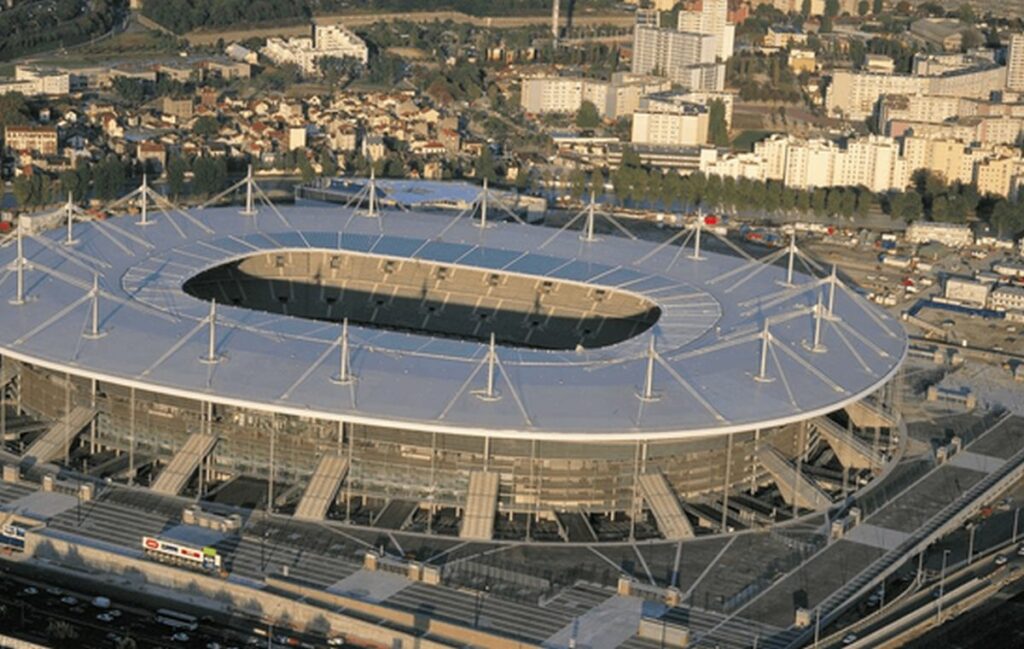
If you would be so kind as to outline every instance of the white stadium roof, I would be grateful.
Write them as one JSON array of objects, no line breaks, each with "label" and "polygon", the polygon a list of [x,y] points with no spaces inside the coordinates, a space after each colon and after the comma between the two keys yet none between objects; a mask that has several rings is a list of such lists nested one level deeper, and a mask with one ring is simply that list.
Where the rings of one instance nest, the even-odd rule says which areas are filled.
[{"label": "white stadium roof", "polygon": [[[771,427],[829,412],[875,391],[894,374],[905,355],[908,341],[900,323],[836,279],[796,271],[788,287],[785,249],[773,254],[780,266],[705,250],[693,259],[693,233],[680,232],[670,246],[608,235],[586,243],[576,231],[503,223],[481,228],[469,218],[433,213],[387,213],[367,219],[339,206],[262,208],[256,216],[242,216],[236,207],[149,213],[150,226],[137,227],[138,216],[74,223],[74,245],[66,245],[63,229],[24,239],[24,303],[17,306],[16,245],[0,248],[0,354],[74,375],[205,401],[334,420],[458,434],[565,441],[584,441],[683,438]],[[312,249],[341,250],[589,283],[644,295],[662,308],[660,320],[641,336],[599,349],[561,351],[498,346],[493,364],[486,343],[351,325],[349,339],[353,383],[338,384],[340,325],[218,304],[216,320],[216,363],[207,363],[209,304],[183,292],[183,282],[204,270],[260,252]],[[99,338],[90,337],[93,277],[99,273]],[[498,399],[480,398],[491,370]],[[834,290],[832,314],[815,315],[819,298],[825,306]],[[652,366],[654,399],[641,398]],[[811,350],[816,324],[820,325],[821,349]],[[806,268],[808,262],[796,255],[796,268]]]}]

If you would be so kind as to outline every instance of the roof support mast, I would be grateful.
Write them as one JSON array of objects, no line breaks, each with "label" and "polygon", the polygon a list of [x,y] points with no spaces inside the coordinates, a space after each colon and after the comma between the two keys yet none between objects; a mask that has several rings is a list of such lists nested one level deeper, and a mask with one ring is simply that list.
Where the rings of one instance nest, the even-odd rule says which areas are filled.
[{"label": "roof support mast", "polygon": [[787,267],[786,286],[793,286],[794,265],[796,253],[796,237],[795,233],[791,236],[788,251]]},{"label": "roof support mast", "polygon": [[140,195],[142,203],[141,206],[141,218],[137,225],[144,226],[149,225],[148,214],[149,193],[148,180],[147,174],[144,174],[140,191]]},{"label": "roof support mast", "polygon": [[8,302],[12,305],[22,305],[25,303],[24,288],[24,269],[25,263],[23,243],[23,229],[19,226],[17,229],[16,246],[17,244],[17,257],[15,261],[16,269],[16,296]]},{"label": "roof support mast", "polygon": [[70,246],[76,243],[73,236],[74,214],[74,204],[72,195],[69,191],[67,201],[64,210],[66,221],[66,232],[65,245]]},{"label": "roof support mast", "polygon": [[210,306],[210,310],[208,318],[208,348],[206,356],[201,358],[202,362],[210,364],[218,363],[220,359],[216,356],[216,300],[211,300]]},{"label": "roof support mast", "polygon": [[761,337],[759,368],[758,373],[754,379],[761,382],[770,382],[771,378],[767,374],[767,368],[769,349],[769,344],[771,335],[768,324],[766,320]]},{"label": "roof support mast", "polygon": [[691,258],[695,260],[701,259],[700,255],[701,243],[701,236],[704,219],[702,212],[702,210],[698,209],[697,219],[695,227],[695,236],[694,251]]},{"label": "roof support mast", "polygon": [[247,216],[252,216],[256,214],[256,210],[254,208],[254,183],[253,166],[250,164],[247,171],[247,175],[245,183],[246,187],[246,199],[245,208],[240,214]]},{"label": "roof support mast", "polygon": [[351,373],[349,335],[348,318],[343,319],[341,336],[339,340],[339,372],[337,376],[332,378],[332,382],[343,385],[352,383],[354,379]]},{"label": "roof support mast", "polygon": [[591,191],[586,222],[586,234],[584,240],[588,242],[593,242],[595,239],[594,235],[595,217],[595,203],[596,199],[593,191]]},{"label": "roof support mast", "polygon": [[495,374],[497,354],[496,353],[496,347],[495,334],[492,332],[490,336],[488,355],[487,383],[485,397],[489,399],[495,399],[497,395],[495,392]]},{"label": "roof support mast", "polygon": [[655,353],[654,342],[654,337],[652,336],[649,343],[645,376],[644,395],[644,400],[649,400],[653,398],[654,394],[653,390]]}]

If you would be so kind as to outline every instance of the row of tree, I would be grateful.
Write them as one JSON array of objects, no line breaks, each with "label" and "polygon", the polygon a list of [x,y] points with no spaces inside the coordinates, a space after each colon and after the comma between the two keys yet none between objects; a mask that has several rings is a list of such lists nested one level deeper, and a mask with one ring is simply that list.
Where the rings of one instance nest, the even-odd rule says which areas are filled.
[{"label": "row of tree", "polygon": [[1024,233],[1024,204],[993,196],[979,197],[973,186],[956,183],[947,186],[940,177],[923,170],[914,175],[912,187],[905,191],[875,194],[865,187],[838,187],[803,190],[787,187],[781,182],[726,178],[697,172],[686,176],[644,167],[635,153],[626,149],[621,166],[607,176],[599,170],[589,175],[579,169],[569,176],[570,192],[576,199],[593,192],[603,196],[607,181],[611,183],[614,197],[620,204],[667,209],[676,209],[701,204],[717,209],[736,211],[795,212],[823,216],[863,217],[874,211],[880,210],[895,219],[910,221],[925,219],[946,222],[967,222],[973,215],[986,220],[1004,237]]}]

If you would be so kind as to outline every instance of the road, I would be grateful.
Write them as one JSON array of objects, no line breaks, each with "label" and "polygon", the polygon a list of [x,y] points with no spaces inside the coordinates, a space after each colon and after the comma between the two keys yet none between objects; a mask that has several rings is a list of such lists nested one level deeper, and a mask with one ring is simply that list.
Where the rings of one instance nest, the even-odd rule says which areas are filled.
[{"label": "road", "polygon": [[[343,24],[348,27],[360,27],[382,21],[393,22],[398,20],[421,23],[439,21],[447,21],[499,29],[506,29],[534,25],[546,25],[550,23],[550,15],[478,17],[455,11],[368,14],[366,13],[327,14],[317,16],[317,21],[326,24]],[[253,37],[291,36],[306,35],[310,31],[307,24],[287,24],[264,27],[256,27],[244,29],[196,30],[186,33],[185,37],[192,46],[214,44],[221,38],[227,42],[244,40]],[[581,14],[573,16],[573,26],[608,25],[625,28],[633,26],[634,18],[633,13],[615,12],[599,14]]]}]

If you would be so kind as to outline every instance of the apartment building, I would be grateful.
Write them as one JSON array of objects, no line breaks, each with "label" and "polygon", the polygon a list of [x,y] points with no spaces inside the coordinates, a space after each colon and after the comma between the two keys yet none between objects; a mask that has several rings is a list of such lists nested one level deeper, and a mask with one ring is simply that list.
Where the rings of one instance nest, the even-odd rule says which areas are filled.
[{"label": "apartment building", "polygon": [[43,155],[54,155],[58,153],[58,133],[56,128],[41,126],[6,126],[4,130],[4,143],[6,148],[11,151],[24,151],[33,152]]},{"label": "apartment building", "polygon": [[1007,59],[1007,88],[1013,91],[1020,92],[1024,92],[1024,34],[1015,34],[1010,37]]},{"label": "apartment building", "polygon": [[312,24],[311,36],[290,39],[270,38],[260,53],[278,64],[292,63],[298,65],[305,75],[314,75],[319,73],[318,66],[319,59],[327,57],[342,58],[354,58],[365,64],[368,60],[368,49],[365,42],[348,29],[340,25],[328,25]]},{"label": "apartment building", "polygon": [[990,308],[1003,311],[1019,311],[1024,310],[1024,287],[1014,286],[1000,286],[992,290],[989,299],[989,304]]},{"label": "apartment building", "polygon": [[698,0],[678,13],[677,31],[710,35],[717,39],[715,54],[720,61],[725,61],[733,55],[735,39],[735,25],[728,23],[728,0]]},{"label": "apartment building", "polygon": [[631,142],[639,144],[674,146],[698,146],[707,143],[709,119],[709,112],[707,106],[691,103],[666,104],[662,102],[650,107],[639,110],[633,114]]},{"label": "apartment building", "polygon": [[13,80],[0,80],[0,94],[11,92],[18,92],[26,96],[55,95],[65,95],[71,92],[71,77],[69,73],[52,70],[46,70],[18,64],[15,68],[15,76]]},{"label": "apartment building", "polygon": [[638,106],[642,97],[649,94],[663,92],[671,88],[672,81],[659,77],[622,72],[613,74],[611,81],[606,81],[576,77],[544,76],[527,78],[522,81],[521,104],[525,112],[533,114],[554,113],[575,113],[584,101],[590,101],[595,105],[602,117],[613,119],[632,114]]},{"label": "apartment building", "polygon": [[634,74],[653,74],[665,77],[691,90],[724,90],[725,64],[717,61],[719,49],[719,38],[711,34],[681,32],[676,30],[637,25],[634,31],[634,44],[632,70]]},{"label": "apartment building", "polygon": [[1006,68],[992,65],[982,65],[967,70],[963,70],[936,77],[916,75],[882,74],[863,71],[835,70],[826,97],[826,107],[829,113],[842,115],[850,119],[866,119],[874,114],[880,98],[886,95],[927,96],[932,97],[937,96],[988,100],[993,92],[1003,90],[1006,78]]}]

